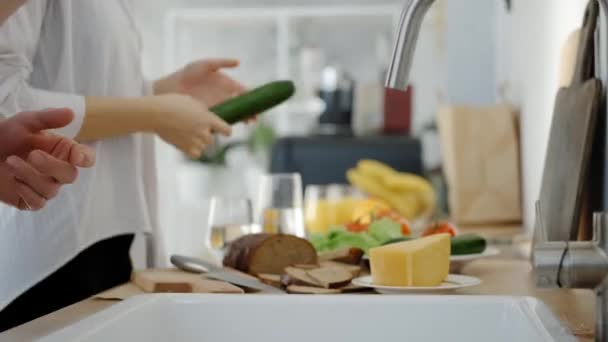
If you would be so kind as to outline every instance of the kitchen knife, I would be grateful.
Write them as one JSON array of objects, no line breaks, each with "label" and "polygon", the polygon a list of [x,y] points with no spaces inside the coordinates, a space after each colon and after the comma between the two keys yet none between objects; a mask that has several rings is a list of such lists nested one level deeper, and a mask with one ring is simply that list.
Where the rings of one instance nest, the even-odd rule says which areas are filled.
[{"label": "kitchen knife", "polygon": [[208,278],[223,281],[236,285],[246,287],[252,289],[261,291],[266,293],[279,294],[287,294],[282,290],[274,287],[263,283],[256,278],[245,275],[240,274],[232,271],[213,271],[215,272],[210,272],[204,275]]},{"label": "kitchen knife", "polygon": [[170,258],[171,263],[180,269],[187,272],[204,274],[208,278],[224,281],[236,285],[241,286],[268,293],[285,294],[285,292],[277,288],[263,283],[254,277],[224,268],[197,258],[178,255],[172,255]]},{"label": "kitchen knife", "polygon": [[187,272],[194,273],[205,273],[213,271],[223,271],[224,268],[198,258],[191,257],[179,255],[171,255],[170,260],[173,265],[182,270]]}]

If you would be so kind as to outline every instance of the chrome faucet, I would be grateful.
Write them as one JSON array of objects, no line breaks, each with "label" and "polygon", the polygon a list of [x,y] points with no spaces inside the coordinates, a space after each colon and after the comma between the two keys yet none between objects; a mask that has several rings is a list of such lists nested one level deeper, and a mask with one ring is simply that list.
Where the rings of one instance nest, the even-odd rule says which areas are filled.
[{"label": "chrome faucet", "polygon": [[[594,241],[568,241],[570,237],[575,235],[570,232],[554,231],[556,227],[544,227],[542,220],[541,206],[537,203],[537,218],[533,251],[533,259],[538,287],[580,288],[596,290],[597,295],[596,316],[596,341],[608,341],[608,282],[605,278],[608,274],[608,213],[595,213],[593,219]],[[407,0],[400,19],[397,38],[385,85],[387,89],[404,90],[408,85],[410,72],[417,42],[423,19],[435,0]],[[596,40],[598,48],[596,50],[596,75],[604,84],[608,84],[608,0],[597,0],[600,5],[601,11],[598,30],[600,38]],[[608,184],[608,160],[605,164],[605,180]]]}]

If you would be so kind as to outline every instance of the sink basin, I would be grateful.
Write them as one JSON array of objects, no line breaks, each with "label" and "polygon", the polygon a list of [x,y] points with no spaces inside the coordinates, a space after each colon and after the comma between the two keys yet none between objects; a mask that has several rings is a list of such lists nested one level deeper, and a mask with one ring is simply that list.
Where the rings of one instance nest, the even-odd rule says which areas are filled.
[{"label": "sink basin", "polygon": [[227,295],[155,294],[134,297],[42,339],[46,342],[85,341],[183,341],[214,341],[314,342],[329,341],[333,342],[408,341],[446,342],[451,341],[531,341],[577,341],[574,337],[563,327],[543,303],[533,298],[518,297],[462,296],[392,296],[358,295],[329,296]]}]

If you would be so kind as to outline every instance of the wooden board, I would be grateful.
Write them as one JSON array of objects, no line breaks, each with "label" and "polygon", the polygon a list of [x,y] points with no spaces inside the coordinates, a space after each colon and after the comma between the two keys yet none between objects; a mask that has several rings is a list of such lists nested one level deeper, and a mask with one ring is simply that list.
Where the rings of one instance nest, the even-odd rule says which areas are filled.
[{"label": "wooden board", "polygon": [[152,293],[164,293],[168,292],[175,293],[244,293],[243,289],[225,282],[207,279],[198,274],[194,274],[172,269],[151,269],[143,271],[135,271],[132,276],[132,282],[138,287],[145,292]]},{"label": "wooden board", "polygon": [[594,46],[599,8],[597,2],[590,2],[586,15],[578,46],[577,59],[573,78],[569,87],[560,89],[556,98],[555,107],[541,187],[540,198],[540,211],[536,221],[544,228],[549,241],[561,241],[576,240],[579,222],[581,217],[582,194],[589,167],[595,129],[601,101],[602,86],[600,81],[593,78],[594,70]]}]

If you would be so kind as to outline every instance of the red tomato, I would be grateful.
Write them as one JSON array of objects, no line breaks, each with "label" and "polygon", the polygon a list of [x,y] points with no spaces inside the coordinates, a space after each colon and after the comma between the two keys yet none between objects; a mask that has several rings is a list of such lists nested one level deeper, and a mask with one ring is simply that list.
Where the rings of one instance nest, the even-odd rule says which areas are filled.
[{"label": "red tomato", "polygon": [[446,221],[447,222],[437,222],[433,223],[426,228],[423,232],[422,235],[423,237],[436,234],[447,233],[451,235],[451,236],[455,236],[457,234],[457,230],[455,226],[450,223]]},{"label": "red tomato", "polygon": [[360,223],[357,221],[358,222],[353,222],[349,223],[346,225],[347,231],[358,233],[359,232],[363,232],[368,230],[368,226],[369,225]]}]

